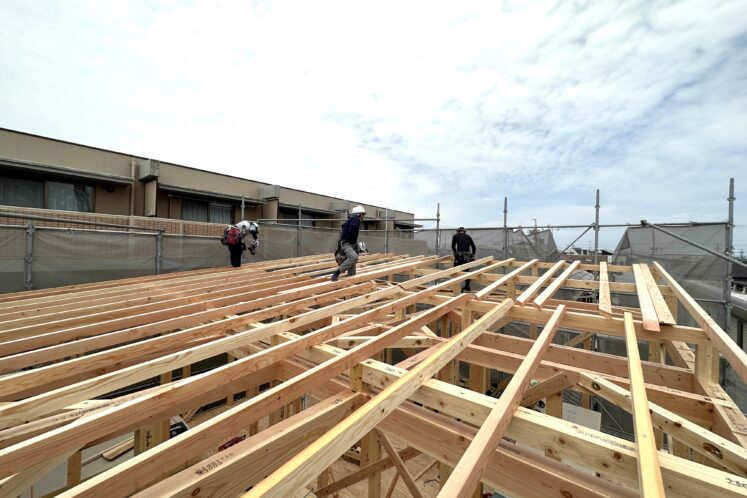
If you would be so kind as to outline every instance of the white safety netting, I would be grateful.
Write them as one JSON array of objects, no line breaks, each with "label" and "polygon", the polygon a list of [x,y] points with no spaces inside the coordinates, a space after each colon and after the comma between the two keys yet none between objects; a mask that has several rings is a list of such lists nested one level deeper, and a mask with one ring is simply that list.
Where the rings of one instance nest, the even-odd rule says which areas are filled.
[{"label": "white safety netting", "polygon": [[2,226],[0,229],[0,293],[14,292],[19,291],[24,289],[24,260],[26,252],[26,228],[21,226]]},{"label": "white safety netting", "polygon": [[[729,335],[736,343],[737,335],[734,319],[727,328],[725,323],[724,284],[727,268],[727,261],[660,231],[647,227],[632,227],[627,229],[614,253],[614,263],[624,265],[659,262],[670,275],[694,298],[699,300],[700,305]],[[709,224],[678,227],[666,227],[666,230],[714,251],[723,254],[726,246],[726,224]],[[728,363],[722,362],[722,382],[726,390],[743,410],[747,407],[747,388]],[[605,352],[612,352],[625,355],[624,345],[608,337],[601,346]],[[732,300],[732,314],[747,319],[747,307],[739,300]],[[678,309],[677,323],[688,325],[696,325],[685,309],[680,305]],[[623,274],[613,277],[618,281],[623,281]],[[630,274],[626,274],[626,280],[631,281]],[[623,301],[622,305],[630,304]]]},{"label": "white safety netting", "polygon": [[[470,228],[466,231],[472,238],[477,248],[477,257],[493,256],[497,259],[503,259],[504,255],[521,260],[539,259],[543,261],[557,261],[559,254],[551,230],[541,230],[527,234],[520,230],[485,229],[475,228]],[[415,233],[415,239],[427,242],[428,254],[437,254],[437,230],[423,230]],[[451,244],[455,229],[440,230],[439,255],[451,255]],[[504,241],[507,249],[504,253]]]},{"label": "white safety netting", "polygon": [[[195,269],[226,266],[230,263],[228,249],[220,243],[219,237],[174,235],[163,235],[160,239],[156,233],[38,227],[30,231],[25,226],[1,226],[0,231],[0,293],[23,291],[28,277],[31,288],[45,288]],[[255,255],[245,252],[243,258],[244,263],[319,254],[334,254],[339,238],[339,230],[272,225],[263,225],[260,229],[260,244]],[[362,231],[358,239],[367,243],[370,252],[391,252],[397,254],[426,254],[425,242],[399,237],[386,237],[382,233]]]}]

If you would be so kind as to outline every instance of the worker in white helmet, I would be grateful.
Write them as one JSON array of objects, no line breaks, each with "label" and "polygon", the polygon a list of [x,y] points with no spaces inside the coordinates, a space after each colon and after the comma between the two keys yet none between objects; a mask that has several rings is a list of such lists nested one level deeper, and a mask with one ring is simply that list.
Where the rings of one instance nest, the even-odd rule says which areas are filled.
[{"label": "worker in white helmet", "polygon": [[337,281],[341,273],[347,272],[348,276],[353,276],[356,272],[356,266],[358,258],[358,236],[362,220],[366,213],[365,209],[361,206],[356,206],[351,211],[349,219],[342,225],[340,239],[338,243],[338,249],[344,253],[345,259],[334,272],[331,277],[331,281]]},{"label": "worker in white helmet", "polygon": [[258,234],[259,228],[256,222],[243,220],[235,225],[229,225],[224,231],[223,237],[221,239],[221,243],[227,246],[229,250],[231,265],[234,267],[240,267],[243,251],[247,249],[247,245],[242,241],[247,234],[251,234],[253,239],[248,246],[249,251],[254,255],[259,245]]}]

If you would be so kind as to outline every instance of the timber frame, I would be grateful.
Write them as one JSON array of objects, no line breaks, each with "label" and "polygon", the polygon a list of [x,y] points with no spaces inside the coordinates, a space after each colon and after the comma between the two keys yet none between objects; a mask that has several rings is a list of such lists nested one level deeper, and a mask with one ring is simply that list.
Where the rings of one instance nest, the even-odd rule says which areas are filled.
[{"label": "timber frame", "polygon": [[[381,471],[395,469],[389,493],[397,486],[415,496],[429,496],[416,476],[407,461],[423,453],[439,464],[440,496],[472,497],[486,486],[509,496],[721,496],[747,496],[747,419],[719,384],[718,365],[720,355],[747,381],[747,356],[659,264],[625,266],[482,259],[454,268],[452,257],[362,255],[357,275],[329,282],[335,262],[328,254],[255,263],[241,267],[201,270],[0,295],[0,497],[14,497],[67,460],[67,485],[58,492],[63,496],[279,496],[326,496],[365,480],[371,497],[383,496]],[[634,442],[562,420],[563,391],[580,392],[583,407],[595,396],[632,414]],[[81,450],[128,433],[135,456],[98,475],[81,479]],[[203,406],[223,404],[222,412],[171,438],[168,421],[178,415],[188,422]],[[594,335],[620,337],[629,353],[621,357],[590,350]],[[361,470],[334,480],[327,471],[338,459],[357,453]],[[587,303],[559,299],[560,291],[594,291],[599,302]],[[489,396],[491,373],[509,374],[499,398]],[[635,296],[639,307],[616,307],[615,294]],[[677,309],[690,315],[697,326],[682,326]],[[595,280],[572,279],[577,269],[593,273]],[[478,292],[461,293],[462,283],[469,278]],[[510,324],[518,324],[526,336],[505,333]],[[612,274],[630,273],[631,283],[616,282]],[[640,358],[639,344],[648,343],[648,357]],[[544,399],[544,413],[532,408]]]}]

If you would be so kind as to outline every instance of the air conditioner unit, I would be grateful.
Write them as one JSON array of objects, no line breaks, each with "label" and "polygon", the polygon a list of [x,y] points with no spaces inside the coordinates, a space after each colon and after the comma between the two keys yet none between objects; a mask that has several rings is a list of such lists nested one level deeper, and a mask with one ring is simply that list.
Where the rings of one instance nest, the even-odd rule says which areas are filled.
[{"label": "air conditioner unit", "polygon": [[146,159],[144,160],[140,160],[138,164],[139,168],[138,169],[139,171],[138,178],[140,181],[147,182],[158,178],[160,173],[160,161],[151,159]]}]

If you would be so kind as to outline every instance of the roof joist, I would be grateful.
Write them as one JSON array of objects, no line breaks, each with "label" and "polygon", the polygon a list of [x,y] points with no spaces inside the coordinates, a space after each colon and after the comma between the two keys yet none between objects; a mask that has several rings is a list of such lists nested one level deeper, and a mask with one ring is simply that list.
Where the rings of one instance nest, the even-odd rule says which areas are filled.
[{"label": "roof joist", "polygon": [[[81,449],[121,434],[146,431],[154,424],[223,400],[221,413],[86,481],[73,474],[64,496],[240,496],[251,486],[248,496],[289,495],[307,486],[360,440],[378,435],[389,456],[375,458],[368,470],[337,477],[335,490],[394,468],[402,478],[391,485],[430,497],[404,465],[421,452],[455,470],[441,482],[448,496],[468,496],[476,480],[512,496],[536,496],[553,492],[584,496],[628,496],[666,491],[668,496],[742,496],[747,488],[747,420],[713,377],[716,360],[721,353],[744,379],[747,357],[658,263],[626,266],[483,259],[453,268],[449,257],[362,255],[357,276],[328,281],[336,262],[327,254],[250,264],[238,269],[207,269],[0,296],[0,494],[16,494],[68,458],[74,463]],[[563,420],[554,407],[542,414],[530,409],[539,399],[555,399],[566,389],[600,397],[635,415],[635,443]],[[561,329],[578,335],[567,344],[580,345],[597,334],[625,338],[632,354],[619,356],[550,343]],[[675,365],[637,359],[638,340],[664,344]],[[492,370],[513,376],[499,400],[485,395],[482,387]],[[561,290],[598,290],[600,302],[584,303],[559,299]],[[640,308],[612,306],[614,294],[638,295]],[[696,328],[676,323],[677,301],[695,318]],[[675,455],[660,451],[655,431],[667,433]],[[460,379],[454,361],[468,362],[470,379]],[[458,294],[459,284],[470,278],[477,293]],[[572,280],[578,270],[594,272],[598,280]],[[680,445],[694,449],[704,460],[691,461]],[[215,450],[241,434],[247,438],[226,450]],[[531,339],[508,334],[507,329],[531,331]],[[619,273],[628,273],[630,284],[614,281]],[[556,458],[592,471],[572,470]],[[301,407],[300,396],[318,401]]]}]

